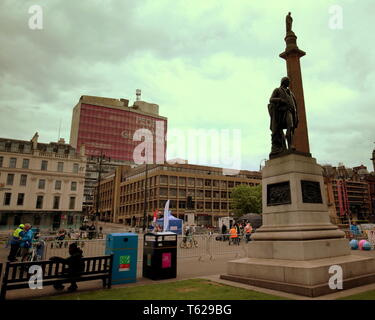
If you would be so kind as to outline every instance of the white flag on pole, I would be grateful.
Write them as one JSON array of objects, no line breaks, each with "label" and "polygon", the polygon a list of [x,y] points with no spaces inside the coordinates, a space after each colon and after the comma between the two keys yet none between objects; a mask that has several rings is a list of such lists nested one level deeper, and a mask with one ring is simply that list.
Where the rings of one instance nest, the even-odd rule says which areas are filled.
[{"label": "white flag on pole", "polygon": [[164,210],[164,221],[163,230],[164,232],[168,231],[169,227],[169,206],[170,200],[167,200]]}]

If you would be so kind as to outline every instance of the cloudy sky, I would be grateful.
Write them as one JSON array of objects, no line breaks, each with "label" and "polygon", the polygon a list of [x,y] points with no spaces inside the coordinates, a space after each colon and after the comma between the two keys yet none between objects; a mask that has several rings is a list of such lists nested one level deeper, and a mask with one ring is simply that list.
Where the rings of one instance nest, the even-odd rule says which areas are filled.
[{"label": "cloudy sky", "polygon": [[[38,130],[42,142],[56,141],[61,120],[61,136],[69,141],[72,109],[81,95],[92,95],[135,100],[135,89],[142,88],[142,100],[159,104],[161,115],[168,117],[169,131],[177,130],[188,139],[189,129],[214,130],[219,134],[228,130],[235,155],[242,169],[258,170],[260,162],[270,153],[270,136],[267,103],[273,89],[279,86],[280,78],[286,74],[285,61],[278,56],[285,48],[285,16],[290,10],[294,19],[293,30],[298,38],[298,47],[308,53],[301,60],[302,73],[311,152],[320,164],[343,162],[348,167],[363,164],[373,171],[370,159],[375,139],[375,65],[374,42],[369,38],[374,29],[373,13],[375,8],[373,0],[308,1],[202,0],[142,0],[138,1],[96,0],[75,1],[71,0],[0,0],[0,136],[28,140]],[[39,5],[43,10],[43,30],[31,30],[28,22],[33,15],[28,11],[32,5]],[[170,157],[190,158],[193,150],[170,152]],[[240,131],[240,156],[234,151],[238,137]],[[210,157],[203,162],[214,164]],[[339,13],[343,13],[341,26]]]}]

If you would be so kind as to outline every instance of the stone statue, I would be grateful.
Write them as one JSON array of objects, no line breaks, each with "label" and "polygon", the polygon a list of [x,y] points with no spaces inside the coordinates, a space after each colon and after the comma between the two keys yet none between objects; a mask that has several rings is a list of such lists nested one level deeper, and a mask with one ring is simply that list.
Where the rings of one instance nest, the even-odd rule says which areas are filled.
[{"label": "stone statue", "polygon": [[[298,125],[298,117],[296,100],[293,94],[289,88],[290,81],[288,77],[283,77],[281,80],[281,85],[273,91],[268,108],[271,120],[270,124],[272,147],[270,157],[271,157],[289,150],[290,151],[296,150],[293,143],[294,139],[294,132]],[[283,129],[286,129],[286,137],[285,137]]]},{"label": "stone statue", "polygon": [[288,15],[286,17],[286,32],[287,34],[292,32],[292,24],[293,20],[291,16],[291,12],[288,12]]}]

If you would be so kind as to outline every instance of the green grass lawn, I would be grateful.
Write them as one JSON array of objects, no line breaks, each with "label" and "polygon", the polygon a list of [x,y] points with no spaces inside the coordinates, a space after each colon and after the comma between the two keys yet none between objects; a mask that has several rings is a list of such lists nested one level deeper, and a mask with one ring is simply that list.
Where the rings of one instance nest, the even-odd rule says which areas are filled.
[{"label": "green grass lawn", "polygon": [[172,282],[131,287],[107,289],[83,293],[67,294],[42,298],[44,300],[133,300],[287,300],[283,298],[262,293],[234,287],[202,279],[187,280]]},{"label": "green grass lawn", "polygon": [[369,291],[365,292],[350,296],[338,299],[341,300],[375,300],[375,290],[371,291]]}]

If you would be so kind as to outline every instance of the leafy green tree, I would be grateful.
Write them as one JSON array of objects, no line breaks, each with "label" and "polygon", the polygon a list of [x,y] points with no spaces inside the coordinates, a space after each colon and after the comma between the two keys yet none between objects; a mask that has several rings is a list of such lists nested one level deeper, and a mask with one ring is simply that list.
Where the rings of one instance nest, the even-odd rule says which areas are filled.
[{"label": "leafy green tree", "polygon": [[260,184],[255,186],[240,185],[232,189],[231,196],[232,201],[231,203],[231,207],[234,211],[235,215],[238,217],[245,214],[250,213],[262,213],[262,188]]}]

